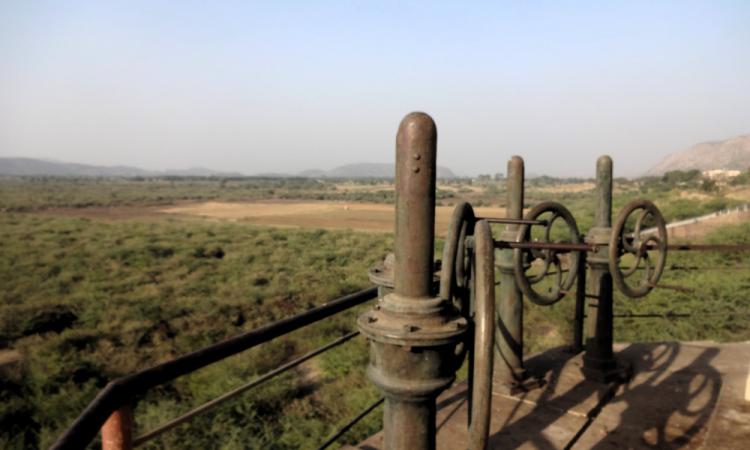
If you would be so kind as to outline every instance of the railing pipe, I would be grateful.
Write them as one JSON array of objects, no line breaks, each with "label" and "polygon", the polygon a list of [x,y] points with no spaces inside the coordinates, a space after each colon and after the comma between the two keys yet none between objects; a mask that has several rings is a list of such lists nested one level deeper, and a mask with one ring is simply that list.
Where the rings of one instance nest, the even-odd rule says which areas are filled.
[{"label": "railing pipe", "polygon": [[134,447],[133,440],[133,415],[132,406],[127,404],[114,411],[107,419],[101,429],[102,441],[102,450],[130,450]]},{"label": "railing pipe", "polygon": [[251,381],[205,403],[182,415],[164,424],[149,432],[134,439],[133,446],[136,447],[148,441],[157,437],[166,432],[219,405],[227,401],[235,398],[248,390],[257,386],[322,353],[346,342],[359,334],[358,330],[347,334],[323,346],[309,352],[286,363],[266,373]]},{"label": "railing pipe", "polygon": [[96,397],[70,427],[53,445],[50,449],[77,449],[82,448],[92,441],[107,418],[117,409],[154,387],[170,381],[228,357],[236,354],[362,303],[375,298],[377,294],[377,287],[372,287],[337,299],[294,316],[274,322],[218,343],[193,352],[134,374],[120,378],[109,383]]}]

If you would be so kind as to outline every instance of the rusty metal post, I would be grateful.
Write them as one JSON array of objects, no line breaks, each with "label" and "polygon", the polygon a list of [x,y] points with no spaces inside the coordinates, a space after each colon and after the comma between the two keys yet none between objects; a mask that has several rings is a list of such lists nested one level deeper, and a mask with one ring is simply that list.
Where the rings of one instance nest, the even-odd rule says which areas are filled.
[{"label": "rusty metal post", "polygon": [[102,450],[131,450],[133,447],[133,414],[131,405],[126,405],[112,413],[101,428],[102,442]]},{"label": "rusty metal post", "polygon": [[394,291],[386,296],[373,310],[364,313],[358,319],[359,330],[370,340],[370,362],[367,375],[385,395],[384,422],[384,448],[388,450],[418,450],[435,448],[435,430],[436,396],[453,383],[460,360],[456,348],[467,328],[467,323],[449,301],[442,301],[433,291],[434,216],[435,211],[436,149],[437,132],[433,120],[425,113],[411,113],[402,120],[398,131],[396,149],[396,205]]},{"label": "rusty metal post", "polygon": [[613,285],[609,267],[608,246],[612,231],[612,217],[613,167],[612,159],[608,156],[602,156],[597,160],[595,221],[586,238],[586,242],[597,246],[597,250],[588,253],[587,258],[590,269],[588,278],[586,340],[586,350],[583,360],[583,372],[586,378],[593,381],[607,382],[619,376],[613,353]]},{"label": "rusty metal post", "polygon": [[577,354],[584,350],[583,334],[586,296],[586,273],[587,271],[586,252],[581,252],[578,262],[576,282],[576,291],[575,306],[574,325],[571,348],[571,352]]},{"label": "rusty metal post", "polygon": [[[504,388],[513,390],[520,385],[527,376],[523,364],[523,296],[517,285],[514,273],[513,249],[497,249],[496,254],[496,264],[500,271],[499,279],[500,283],[499,294],[496,307],[497,317],[495,365],[499,380]],[[524,160],[518,156],[513,156],[507,163],[507,195],[506,218],[523,219],[524,191]],[[507,224],[499,239],[511,242],[516,241],[519,224]]]}]

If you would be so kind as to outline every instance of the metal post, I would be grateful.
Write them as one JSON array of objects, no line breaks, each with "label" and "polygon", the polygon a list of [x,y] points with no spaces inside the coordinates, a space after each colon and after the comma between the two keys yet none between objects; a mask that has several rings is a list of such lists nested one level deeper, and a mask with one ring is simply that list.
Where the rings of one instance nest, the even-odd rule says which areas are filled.
[{"label": "metal post", "polygon": [[577,283],[575,305],[574,328],[571,348],[571,352],[577,354],[584,350],[583,334],[586,296],[586,270],[587,272],[586,252],[581,252],[578,262],[576,282]]},{"label": "metal post", "polygon": [[[499,278],[500,286],[496,309],[497,313],[497,328],[495,333],[496,345],[496,369],[503,388],[513,390],[527,377],[523,364],[523,296],[516,283],[514,272],[513,255],[513,249],[497,249],[496,259],[500,274]],[[506,217],[512,219],[523,219],[524,191],[524,160],[518,156],[514,156],[507,162],[507,196]],[[500,235],[500,240],[512,242],[516,240],[519,224],[508,224]]]},{"label": "metal post", "polygon": [[612,231],[612,204],[613,164],[610,156],[602,156],[597,161],[596,186],[596,204],[594,224],[586,236],[586,243],[597,245],[597,250],[588,253],[587,258],[590,269],[587,293],[586,351],[583,360],[583,372],[586,378],[593,381],[606,382],[618,377],[617,364],[613,354],[613,285],[608,263],[608,245]]},{"label": "metal post", "polygon": [[112,413],[101,428],[102,442],[102,450],[131,450],[133,447],[133,414],[131,405],[126,405]]},{"label": "metal post", "polygon": [[435,430],[436,396],[453,383],[460,360],[456,356],[456,348],[467,328],[467,323],[450,302],[444,302],[433,293],[433,269],[436,155],[436,128],[432,119],[424,113],[411,113],[402,120],[397,136],[396,155],[396,208],[394,282],[394,292],[386,295],[377,307],[359,316],[358,323],[360,330],[371,342],[368,375],[385,396],[384,421],[384,448],[389,450],[435,449]]}]

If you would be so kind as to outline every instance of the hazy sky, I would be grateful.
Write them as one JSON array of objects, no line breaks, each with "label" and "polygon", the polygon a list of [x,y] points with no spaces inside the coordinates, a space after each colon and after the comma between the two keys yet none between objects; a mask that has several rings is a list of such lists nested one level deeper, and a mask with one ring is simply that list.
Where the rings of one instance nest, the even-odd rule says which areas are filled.
[{"label": "hazy sky", "polygon": [[397,124],[406,113],[419,109],[432,115],[438,124],[438,163],[465,175],[503,171],[510,154],[525,156],[528,172],[556,175],[592,175],[596,157],[607,152],[614,157],[616,175],[638,175],[666,154],[700,142],[750,133],[750,1],[600,2],[533,1],[472,3],[392,2],[246,2],[127,1],[51,2],[0,0],[0,156],[28,156],[104,165],[125,164],[151,169],[202,167],[248,173],[289,172],[360,162],[392,162]]}]

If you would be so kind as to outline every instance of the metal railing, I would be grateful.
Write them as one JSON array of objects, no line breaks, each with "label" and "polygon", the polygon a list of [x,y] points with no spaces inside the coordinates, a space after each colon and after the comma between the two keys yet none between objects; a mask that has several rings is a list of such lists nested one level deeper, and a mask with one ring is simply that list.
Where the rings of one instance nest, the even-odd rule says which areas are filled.
[{"label": "metal railing", "polygon": [[[131,402],[134,397],[144,394],[153,388],[274,339],[371,300],[377,297],[378,288],[374,286],[369,288],[344,296],[299,314],[274,322],[136,373],[112,381],[105,387],[50,448],[55,450],[84,448],[91,443],[110,417],[122,435],[114,432],[116,444],[110,448],[130,448],[150,440],[198,415],[283,372],[321,353],[344,343],[360,333],[356,331],[349,333],[324,346],[299,357],[247,383],[172,420],[145,434],[133,439],[132,434]],[[376,405],[368,408],[367,412],[373,410]],[[365,416],[360,414],[358,420]]]}]

